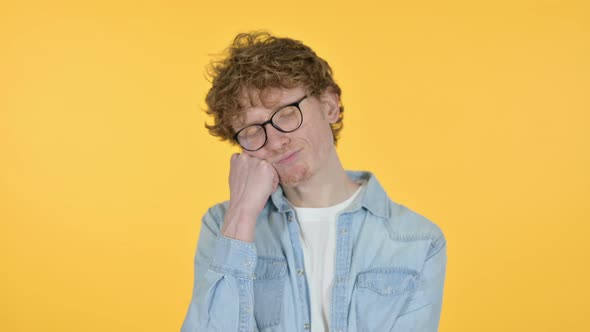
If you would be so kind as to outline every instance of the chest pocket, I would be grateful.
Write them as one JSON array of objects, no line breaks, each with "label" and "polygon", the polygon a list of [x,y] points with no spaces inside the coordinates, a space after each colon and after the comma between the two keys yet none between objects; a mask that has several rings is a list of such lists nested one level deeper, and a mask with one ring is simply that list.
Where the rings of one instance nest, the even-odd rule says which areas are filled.
[{"label": "chest pocket", "polygon": [[281,257],[262,256],[258,256],[253,285],[254,295],[254,316],[259,330],[280,324],[282,309],[282,305],[287,272],[287,264],[285,258]]},{"label": "chest pocket", "polygon": [[399,267],[390,267],[388,268],[379,268],[359,273],[357,280],[358,287],[371,290],[378,294],[385,296],[395,296],[413,290],[417,285],[417,280],[418,274],[416,271]]},{"label": "chest pocket", "polygon": [[354,298],[356,309],[356,317],[372,317],[358,322],[358,331],[367,331],[388,330],[393,327],[399,314],[404,308],[413,293],[418,288],[419,273],[411,268],[395,267],[385,267],[375,268],[362,272],[357,275],[356,285],[354,291]]}]

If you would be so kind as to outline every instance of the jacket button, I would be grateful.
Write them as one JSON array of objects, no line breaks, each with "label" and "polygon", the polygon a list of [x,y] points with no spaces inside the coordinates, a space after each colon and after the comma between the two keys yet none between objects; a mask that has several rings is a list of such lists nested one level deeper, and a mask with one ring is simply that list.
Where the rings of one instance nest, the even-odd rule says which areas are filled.
[{"label": "jacket button", "polygon": [[304,325],[304,329],[309,330],[310,328],[310,324],[309,323],[305,323]]},{"label": "jacket button", "polygon": [[300,269],[298,271],[297,269],[297,274],[300,276],[304,275],[304,270]]}]

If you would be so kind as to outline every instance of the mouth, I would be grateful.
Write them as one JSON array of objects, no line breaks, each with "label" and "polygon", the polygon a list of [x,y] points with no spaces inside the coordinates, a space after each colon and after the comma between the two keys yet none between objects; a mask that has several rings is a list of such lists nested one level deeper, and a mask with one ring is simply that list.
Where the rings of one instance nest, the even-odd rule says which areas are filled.
[{"label": "mouth", "polygon": [[276,163],[279,164],[286,164],[294,160],[295,160],[298,155],[298,152],[301,150],[297,150],[281,157]]}]

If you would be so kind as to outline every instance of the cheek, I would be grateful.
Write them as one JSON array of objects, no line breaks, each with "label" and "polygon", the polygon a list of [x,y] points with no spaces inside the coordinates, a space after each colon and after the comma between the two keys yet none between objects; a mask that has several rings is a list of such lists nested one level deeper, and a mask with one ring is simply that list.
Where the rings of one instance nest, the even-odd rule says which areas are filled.
[{"label": "cheek", "polygon": [[310,130],[305,132],[304,140],[314,155],[316,159],[325,159],[328,155],[333,144],[333,139],[331,130],[328,126],[328,129],[315,127],[316,128],[310,128]]},{"label": "cheek", "polygon": [[327,122],[324,127],[320,129],[318,129],[318,139],[317,143],[321,146],[322,152],[325,152],[329,151],[333,144],[333,135],[331,129],[331,128]]},{"label": "cheek", "polygon": [[258,157],[259,151],[253,151],[255,152],[249,151],[242,149],[242,152],[240,153],[243,153],[249,156],[260,158]]},{"label": "cheek", "polygon": [[244,153],[252,157],[268,161],[268,153],[266,153],[264,147],[263,149],[256,151],[247,151],[242,149],[242,153]]}]

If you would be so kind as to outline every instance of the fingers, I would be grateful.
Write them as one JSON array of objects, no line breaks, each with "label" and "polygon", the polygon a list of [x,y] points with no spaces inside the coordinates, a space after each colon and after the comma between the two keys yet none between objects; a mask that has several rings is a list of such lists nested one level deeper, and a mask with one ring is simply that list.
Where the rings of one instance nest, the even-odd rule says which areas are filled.
[{"label": "fingers", "polygon": [[277,171],[273,165],[264,159],[253,156],[246,153],[233,153],[230,158],[230,187],[232,183],[232,179],[235,181],[247,181],[250,177],[254,183],[259,183],[260,179],[265,178],[267,186],[273,186],[267,189],[275,188],[273,190],[274,192],[280,181]]},{"label": "fingers", "polygon": [[230,159],[230,161],[232,164],[236,162],[240,157],[241,156],[245,155],[243,154],[237,153],[233,153]]}]

